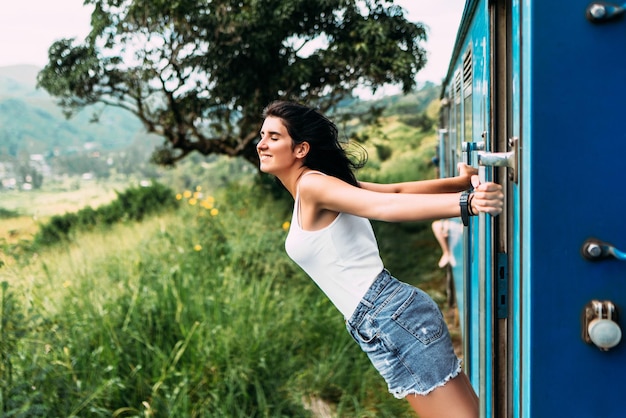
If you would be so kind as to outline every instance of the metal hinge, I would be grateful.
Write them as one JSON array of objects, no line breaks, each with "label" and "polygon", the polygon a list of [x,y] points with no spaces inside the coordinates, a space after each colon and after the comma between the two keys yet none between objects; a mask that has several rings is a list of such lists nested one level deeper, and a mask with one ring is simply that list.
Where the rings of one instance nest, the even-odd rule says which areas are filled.
[{"label": "metal hinge", "polygon": [[508,305],[509,296],[508,289],[508,255],[505,253],[497,253],[496,264],[496,302],[495,300],[497,314],[496,314],[498,319],[503,319],[508,317],[509,310]]}]

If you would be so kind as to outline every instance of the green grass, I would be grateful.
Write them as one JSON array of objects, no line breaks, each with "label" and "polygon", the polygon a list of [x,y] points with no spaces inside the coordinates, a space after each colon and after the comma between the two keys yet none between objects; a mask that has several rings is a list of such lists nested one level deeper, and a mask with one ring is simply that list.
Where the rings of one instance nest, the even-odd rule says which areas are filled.
[{"label": "green grass", "polygon": [[181,209],[140,222],[115,225],[111,230],[77,234],[72,243],[43,250],[26,263],[3,267],[3,326],[1,340],[3,348],[1,390],[3,416],[89,417],[301,417],[310,414],[305,408],[308,399],[320,399],[330,405],[339,417],[408,417],[406,404],[388,394],[384,383],[346,332],[341,316],[316,287],[283,253],[285,233],[282,224],[289,218],[290,202],[273,200],[259,189],[239,185],[216,197],[213,210],[186,202]]}]

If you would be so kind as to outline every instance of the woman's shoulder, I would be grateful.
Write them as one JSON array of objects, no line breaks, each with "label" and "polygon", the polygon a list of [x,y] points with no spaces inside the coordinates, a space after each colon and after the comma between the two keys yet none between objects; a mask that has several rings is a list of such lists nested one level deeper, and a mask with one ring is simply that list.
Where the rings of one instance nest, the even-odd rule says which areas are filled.
[{"label": "woman's shoulder", "polygon": [[311,171],[307,171],[301,175],[301,180],[307,176],[311,174],[316,174],[324,176],[328,176],[327,174],[317,170],[309,170]]},{"label": "woman's shoulder", "polygon": [[310,171],[305,174],[316,173],[320,175],[303,175],[298,186],[300,196],[306,200],[325,202],[341,199],[341,196],[348,196],[355,187],[336,177],[316,171]]},{"label": "woman's shoulder", "polygon": [[340,179],[317,170],[312,170],[304,173],[301,177],[298,183],[298,187],[301,189],[315,189],[321,187],[329,187],[333,184],[347,184]]},{"label": "woman's shoulder", "polygon": [[316,170],[311,170],[313,171],[308,171],[303,174],[302,175],[298,182],[298,190],[301,195],[315,194],[320,188],[324,188],[325,186],[332,177],[324,173]]}]

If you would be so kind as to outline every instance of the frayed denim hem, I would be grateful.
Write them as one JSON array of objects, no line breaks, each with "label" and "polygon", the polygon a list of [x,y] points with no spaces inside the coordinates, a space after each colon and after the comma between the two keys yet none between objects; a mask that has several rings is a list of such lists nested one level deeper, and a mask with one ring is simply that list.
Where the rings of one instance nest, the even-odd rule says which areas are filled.
[{"label": "frayed denim hem", "polygon": [[448,382],[456,377],[461,373],[462,369],[462,360],[458,359],[457,362],[457,367],[455,371],[454,371],[444,378],[444,380],[436,384],[428,389],[423,391],[419,391],[415,389],[406,389],[390,390],[394,397],[398,399],[403,399],[409,395],[418,395],[423,396],[427,395],[436,389],[443,386]]}]

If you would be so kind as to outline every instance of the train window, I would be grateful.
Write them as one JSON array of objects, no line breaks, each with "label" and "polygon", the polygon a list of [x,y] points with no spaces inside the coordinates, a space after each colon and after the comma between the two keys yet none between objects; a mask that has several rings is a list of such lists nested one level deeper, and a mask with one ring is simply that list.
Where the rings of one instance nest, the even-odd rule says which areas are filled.
[{"label": "train window", "polygon": [[463,106],[464,122],[463,120],[464,128],[464,140],[468,142],[473,141],[472,122],[472,86],[473,82],[472,59],[472,51],[471,47],[465,54],[463,58]]},{"label": "train window", "polygon": [[440,177],[449,177],[448,168],[450,165],[450,146],[451,148],[450,139],[451,134],[450,119],[451,118],[450,111],[450,98],[448,93],[441,101],[441,127],[439,144],[437,149],[437,153],[440,160],[439,168],[443,168],[443,172],[439,172]]},{"label": "train window", "polygon": [[448,133],[445,143],[443,152],[445,155],[444,175],[448,178],[457,174],[451,170],[451,167],[456,166],[455,154],[456,134],[454,122],[454,99],[453,92],[449,91],[447,97],[447,117],[448,119],[446,129],[447,127]]},{"label": "train window", "polygon": [[462,140],[462,126],[461,122],[462,118],[461,93],[462,81],[462,75],[459,71],[455,76],[454,83],[454,114],[455,119],[454,124],[454,128],[456,144],[454,148],[457,154],[456,162],[461,161]]}]

